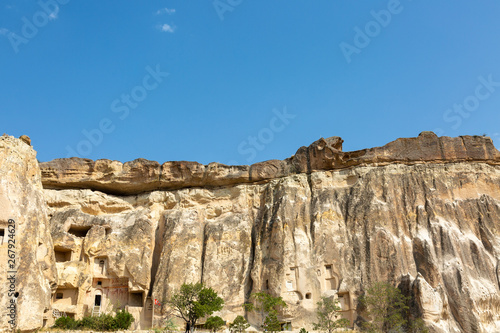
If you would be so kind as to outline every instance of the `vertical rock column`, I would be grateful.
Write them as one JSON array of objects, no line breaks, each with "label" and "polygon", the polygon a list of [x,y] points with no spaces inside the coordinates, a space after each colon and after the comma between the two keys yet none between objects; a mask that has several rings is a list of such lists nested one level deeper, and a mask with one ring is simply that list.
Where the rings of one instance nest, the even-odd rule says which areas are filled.
[{"label": "vertical rock column", "polygon": [[[47,209],[42,190],[40,170],[36,158],[36,153],[29,144],[27,140],[22,140],[3,135],[0,139],[0,286],[0,332],[13,328],[8,321],[16,319],[16,328],[22,331],[32,330],[42,327],[44,312],[49,311],[52,289],[57,283],[57,273],[55,269],[55,258],[48,224]],[[11,304],[15,304],[16,312],[6,309]],[[15,240],[15,247],[9,248],[9,240]],[[16,314],[10,318],[9,313]]]}]

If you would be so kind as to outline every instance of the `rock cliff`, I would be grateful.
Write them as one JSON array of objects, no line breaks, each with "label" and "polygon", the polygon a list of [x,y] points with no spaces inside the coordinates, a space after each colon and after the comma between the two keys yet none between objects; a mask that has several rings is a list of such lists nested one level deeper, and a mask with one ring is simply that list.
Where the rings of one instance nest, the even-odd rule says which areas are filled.
[{"label": "rock cliff", "polygon": [[25,141],[2,135],[0,140],[0,303],[2,308],[0,312],[0,330],[7,331],[12,327],[11,323],[21,330],[33,330],[42,326],[44,317],[51,307],[51,296],[58,284],[52,240],[49,225],[48,213],[41,182],[41,176],[39,167],[35,157],[36,153]]},{"label": "rock cliff", "polygon": [[[151,304],[155,298],[162,304],[181,283],[202,281],[216,290],[226,301],[220,315],[229,322],[238,314],[246,315],[256,325],[261,318],[243,312],[241,305],[252,293],[264,290],[283,297],[288,305],[280,318],[284,323],[291,322],[293,329],[310,328],[316,303],[322,295],[339,297],[344,315],[354,324],[364,320],[365,315],[356,301],[371,282],[388,281],[401,288],[412,297],[412,314],[422,317],[433,332],[500,332],[500,229],[500,155],[489,138],[467,136],[455,138],[439,137],[428,131],[415,138],[399,139],[384,146],[352,152],[342,152],[342,139],[335,137],[319,140],[307,147],[302,147],[290,159],[268,161],[248,166],[204,165],[193,162],[169,162],[162,164],[141,159],[125,163],[107,160],[61,159],[36,165],[33,151],[25,142],[11,138],[1,138],[2,160],[19,159],[19,165],[0,165],[2,192],[13,198],[17,192],[8,180],[9,173],[15,172],[20,186],[38,188],[37,201],[30,201],[34,215],[39,216],[38,231],[29,235],[48,247],[46,254],[31,263],[40,269],[29,276],[41,286],[36,295],[46,304],[51,282],[54,288],[50,307],[77,317],[97,311],[107,311],[124,306],[136,316],[136,327],[146,327],[161,317],[161,307]],[[0,205],[12,204],[2,211],[21,209],[19,203],[2,196]],[[22,163],[32,166],[36,176],[27,175]],[[35,246],[25,253],[37,253]],[[24,151],[13,151],[19,145]]]}]

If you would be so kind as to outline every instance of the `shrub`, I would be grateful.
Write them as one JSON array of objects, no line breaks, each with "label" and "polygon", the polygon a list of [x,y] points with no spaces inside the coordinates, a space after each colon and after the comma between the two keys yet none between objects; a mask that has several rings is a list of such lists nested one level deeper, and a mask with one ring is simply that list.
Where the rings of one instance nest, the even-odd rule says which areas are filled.
[{"label": "shrub", "polygon": [[230,325],[231,332],[236,332],[241,333],[245,331],[250,326],[244,317],[240,315],[238,315]]},{"label": "shrub", "polygon": [[216,332],[225,325],[225,322],[221,317],[217,316],[210,316],[209,319],[208,317],[204,326],[205,328],[210,330],[210,331],[215,333]]},{"label": "shrub", "polygon": [[78,321],[78,327],[81,328],[91,328],[93,324],[93,319],[94,317],[87,316]]},{"label": "shrub", "polygon": [[70,329],[74,329],[78,327],[78,322],[73,319],[73,318],[65,316],[58,318],[55,322],[55,323],[54,327],[57,328]]},{"label": "shrub", "polygon": [[119,329],[128,329],[134,321],[134,316],[133,318],[132,314],[125,310],[120,310],[116,313],[115,320],[117,325]]}]

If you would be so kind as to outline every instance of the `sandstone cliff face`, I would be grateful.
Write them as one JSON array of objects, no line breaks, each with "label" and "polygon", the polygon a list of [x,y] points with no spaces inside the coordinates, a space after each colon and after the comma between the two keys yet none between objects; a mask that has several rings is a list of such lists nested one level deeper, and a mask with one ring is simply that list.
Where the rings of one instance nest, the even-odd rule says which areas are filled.
[{"label": "sandstone cliff face", "polygon": [[[11,327],[9,321],[15,318],[17,322],[17,328],[24,330],[32,330],[42,326],[44,317],[51,307],[50,300],[52,290],[57,284],[57,278],[52,241],[48,224],[47,209],[41,184],[40,170],[36,158],[36,154],[32,147],[21,140],[3,135],[0,139],[0,289],[0,303],[2,307],[0,314],[0,331],[8,331]],[[10,218],[15,221],[15,249],[9,248],[8,241],[12,239],[8,227]],[[15,275],[15,291],[19,293],[17,298],[11,290],[11,284],[14,280],[8,282],[7,278]],[[13,301],[17,308],[15,316],[10,317],[11,311],[6,309]],[[17,273],[7,273],[15,270]]]},{"label": "sandstone cliff face", "polygon": [[[319,140],[308,147],[301,147],[294,156],[284,161],[269,161],[247,166],[203,165],[192,162],[168,162],[163,164],[142,160],[126,163],[104,160],[63,159],[40,164],[48,212],[59,280],[51,307],[79,316],[94,311],[98,299],[101,310],[126,306],[136,317],[136,327],[148,327],[153,319],[152,299],[165,300],[183,283],[202,281],[222,295],[226,304],[220,315],[229,322],[243,312],[241,305],[254,292],[266,290],[285,299],[289,307],[280,315],[283,322],[291,322],[293,328],[311,328],[316,303],[322,295],[339,297],[345,317],[358,323],[364,319],[364,313],[357,305],[357,299],[372,281],[389,281],[413,297],[412,313],[423,317],[434,332],[492,332],[500,330],[499,262],[500,241],[498,225],[500,214],[500,155],[488,137],[439,138],[432,133],[424,132],[417,138],[399,139],[382,147],[353,152],[342,152],[342,140],[337,137]],[[245,314],[256,326],[260,320],[256,314]],[[159,320],[160,312],[157,306],[154,317]]]}]

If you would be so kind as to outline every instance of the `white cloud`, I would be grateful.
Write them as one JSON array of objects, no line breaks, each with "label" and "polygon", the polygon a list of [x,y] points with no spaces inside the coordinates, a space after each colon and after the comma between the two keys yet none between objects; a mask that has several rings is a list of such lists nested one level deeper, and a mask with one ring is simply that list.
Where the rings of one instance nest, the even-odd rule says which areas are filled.
[{"label": "white cloud", "polygon": [[165,23],[158,26],[158,29],[163,32],[167,32],[172,33],[175,31],[176,27]]},{"label": "white cloud", "polygon": [[156,13],[156,15],[164,14],[168,14],[171,15],[175,13],[176,11],[175,9],[163,8],[161,9],[159,9]]},{"label": "white cloud", "polygon": [[49,19],[52,20],[56,20],[58,17],[58,11],[60,10],[57,10],[49,14]]}]

